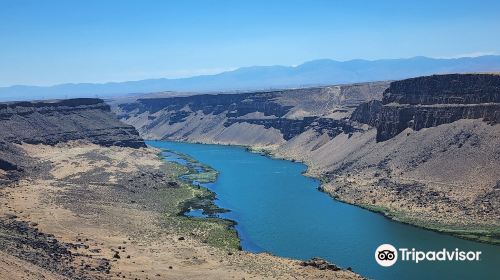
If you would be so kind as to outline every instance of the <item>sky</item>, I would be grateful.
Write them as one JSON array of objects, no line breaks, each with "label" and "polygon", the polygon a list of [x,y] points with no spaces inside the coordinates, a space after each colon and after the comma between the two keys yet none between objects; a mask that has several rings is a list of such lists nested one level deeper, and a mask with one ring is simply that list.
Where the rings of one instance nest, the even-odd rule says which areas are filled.
[{"label": "sky", "polygon": [[49,85],[74,82],[102,82],[136,80],[151,78],[173,78],[216,73],[247,66],[262,65],[296,65],[310,60],[328,58],[337,60],[399,58],[418,56],[447,57],[476,56],[486,54],[500,54],[500,1],[424,0],[343,0],[262,0],[176,0],[134,0],[42,0],[0,0],[0,86],[23,85]]}]

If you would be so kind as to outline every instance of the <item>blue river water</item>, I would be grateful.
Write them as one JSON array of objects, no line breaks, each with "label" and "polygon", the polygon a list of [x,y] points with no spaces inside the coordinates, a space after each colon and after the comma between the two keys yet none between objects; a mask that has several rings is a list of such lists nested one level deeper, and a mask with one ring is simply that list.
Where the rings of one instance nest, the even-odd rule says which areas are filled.
[{"label": "blue river water", "polygon": [[[305,260],[314,257],[321,257],[344,268],[351,267],[355,272],[372,279],[494,279],[500,276],[500,246],[474,242],[396,222],[377,214],[358,207],[339,202],[316,189],[320,185],[317,180],[301,175],[307,169],[304,164],[270,158],[262,155],[249,152],[244,147],[196,144],[162,141],[148,141],[148,145],[169,150],[187,155],[217,170],[219,174],[216,182],[205,185],[217,195],[216,205],[231,211],[218,216],[237,221],[236,228],[240,237],[243,249],[252,252],[267,252],[279,256]],[[395,265],[388,267],[379,266],[374,258],[375,250],[378,246],[385,243],[393,244],[396,248],[407,248],[425,251],[446,249],[452,251],[457,248],[466,251],[482,251],[480,261],[443,261],[414,263],[398,261]],[[190,214],[202,218],[202,210],[193,210]]]}]

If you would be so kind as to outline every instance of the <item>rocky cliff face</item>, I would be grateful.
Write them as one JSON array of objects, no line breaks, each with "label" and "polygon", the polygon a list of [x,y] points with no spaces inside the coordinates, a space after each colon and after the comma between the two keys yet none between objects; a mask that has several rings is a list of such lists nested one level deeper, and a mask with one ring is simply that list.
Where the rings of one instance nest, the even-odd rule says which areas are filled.
[{"label": "rocky cliff face", "polygon": [[385,141],[395,136],[404,130],[410,128],[416,131],[426,128],[433,127],[463,119],[482,119],[487,122],[493,124],[500,122],[500,75],[488,74],[454,74],[450,75],[438,75],[416,78],[393,82],[385,92],[382,102],[374,102],[361,105],[352,115],[351,119],[377,127],[377,141]]},{"label": "rocky cliff face", "polygon": [[25,156],[22,150],[7,142],[0,140],[0,186],[4,183],[19,179],[24,169],[23,164]]},{"label": "rocky cliff face", "polygon": [[357,105],[367,100],[380,99],[388,83],[381,82],[373,83],[276,91],[233,94],[200,95],[181,97],[141,99],[134,102],[115,105],[114,110],[124,121],[137,127],[143,136],[155,139],[169,139],[213,143],[254,145],[267,146],[281,144],[309,130],[314,131],[319,134],[325,133],[332,138],[341,133],[351,134],[359,129],[353,127],[347,118]]},{"label": "rocky cliff face", "polygon": [[350,119],[358,122],[367,124],[374,127],[378,126],[379,114],[382,109],[382,102],[379,100],[373,100],[368,102],[360,104],[354,111],[351,116]]},{"label": "rocky cliff face", "polygon": [[383,102],[385,104],[394,103],[416,105],[451,104],[467,104],[496,103],[500,103],[500,75],[494,74],[450,74],[448,75],[437,75],[420,77],[397,81],[391,83],[389,88],[384,93]]},{"label": "rocky cliff face", "polygon": [[102,146],[120,146],[137,148],[146,146],[137,131],[131,126],[121,123],[110,111],[109,106],[99,99],[73,99],[53,102],[17,102],[0,104],[0,139],[6,142],[19,144],[23,142],[33,144],[44,144],[51,145],[72,140],[85,140]]},{"label": "rocky cliff face", "polygon": [[22,102],[0,103],[0,183],[4,180],[10,181],[19,177],[23,170],[23,167],[29,157],[13,144],[20,144],[24,143],[54,145],[58,143],[73,140],[82,140],[104,146],[119,146],[137,148],[146,146],[134,127],[120,122],[114,114],[110,112],[110,107],[101,100],[97,99],[71,99],[62,101],[44,102]]}]

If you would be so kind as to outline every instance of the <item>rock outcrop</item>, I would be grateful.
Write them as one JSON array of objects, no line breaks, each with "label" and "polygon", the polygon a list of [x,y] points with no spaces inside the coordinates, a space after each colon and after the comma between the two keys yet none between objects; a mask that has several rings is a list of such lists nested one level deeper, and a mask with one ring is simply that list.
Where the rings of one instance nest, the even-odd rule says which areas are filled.
[{"label": "rock outcrop", "polygon": [[490,74],[452,74],[448,75],[438,75],[414,78],[400,81],[392,82],[385,92],[381,104],[377,101],[361,105],[352,115],[351,119],[377,127],[377,141],[385,141],[397,135],[408,127],[416,131],[426,128],[433,127],[463,119],[482,119],[487,122],[493,124],[500,122],[500,75]]},{"label": "rock outcrop", "polygon": [[500,75],[496,74],[448,74],[446,75],[436,75],[419,77],[392,82],[389,87],[384,93],[383,101],[385,104],[393,103],[416,105],[451,104],[468,104],[491,103],[500,103]]},{"label": "rock outcrop", "polygon": [[382,102],[378,100],[373,100],[368,102],[360,104],[354,111],[351,116],[351,120],[370,125],[376,127],[378,123],[379,118],[379,114],[382,109]]},{"label": "rock outcrop", "polygon": [[320,270],[329,270],[338,271],[342,269],[340,268],[334,264],[332,264],[323,259],[319,258],[313,258],[311,259],[306,261],[302,261],[300,264],[300,265],[305,267],[308,266],[314,267],[319,269]]},{"label": "rock outcrop", "polygon": [[10,143],[46,144],[51,145],[72,140],[84,140],[103,146],[119,146],[137,148],[146,146],[137,131],[131,126],[120,122],[110,111],[110,107],[99,99],[82,98],[50,102],[17,102],[0,104],[0,140]]},{"label": "rock outcrop", "polygon": [[24,169],[23,164],[25,161],[25,155],[20,149],[9,143],[5,142],[0,139],[0,185],[5,182],[13,181],[19,179]]}]

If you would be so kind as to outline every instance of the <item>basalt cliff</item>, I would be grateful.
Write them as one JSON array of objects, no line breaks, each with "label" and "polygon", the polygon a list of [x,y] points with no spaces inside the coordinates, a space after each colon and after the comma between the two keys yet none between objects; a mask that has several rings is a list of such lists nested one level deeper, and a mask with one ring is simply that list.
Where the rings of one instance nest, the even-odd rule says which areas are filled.
[{"label": "basalt cliff", "polygon": [[108,146],[118,146],[138,148],[145,147],[144,141],[140,138],[134,127],[120,122],[110,110],[110,106],[99,99],[82,98],[48,102],[22,102],[0,103],[0,139],[6,142],[15,143],[44,144],[51,145],[72,140],[86,140],[99,145]]},{"label": "basalt cliff", "polygon": [[351,119],[377,127],[377,141],[385,141],[397,135],[407,128],[418,131],[424,128],[434,127],[464,119],[482,119],[486,122],[493,124],[500,123],[500,75],[455,74],[457,75],[438,75],[426,77],[422,77],[393,82],[385,92],[382,101],[375,101],[363,104],[354,112]]},{"label": "basalt cliff", "polygon": [[264,150],[277,157],[303,161],[309,166],[308,173],[322,179],[322,190],[340,200],[374,210],[401,221],[467,238],[496,243],[500,241],[500,172],[500,132],[499,117],[500,76],[493,74],[457,74],[453,75],[436,75],[391,82],[385,82],[227,95],[204,95],[168,98],[141,99],[131,102],[112,102],[112,110],[125,122],[135,126],[143,137],[151,139],[165,139],[209,143],[246,145],[254,149]]},{"label": "basalt cliff", "polygon": [[209,143],[247,145],[258,147],[277,147],[307,131],[334,137],[340,134],[345,134],[349,135],[360,130],[351,124],[348,117],[359,104],[369,100],[380,99],[384,90],[389,84],[385,82],[371,83],[263,92],[255,92],[236,94],[210,94],[181,97],[141,99],[131,103],[114,103],[113,109],[122,120],[135,126],[143,137],[153,139],[168,139]]}]

